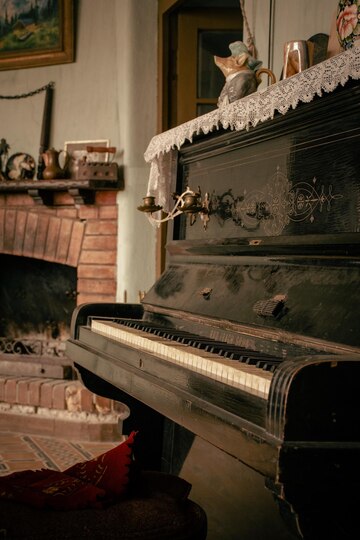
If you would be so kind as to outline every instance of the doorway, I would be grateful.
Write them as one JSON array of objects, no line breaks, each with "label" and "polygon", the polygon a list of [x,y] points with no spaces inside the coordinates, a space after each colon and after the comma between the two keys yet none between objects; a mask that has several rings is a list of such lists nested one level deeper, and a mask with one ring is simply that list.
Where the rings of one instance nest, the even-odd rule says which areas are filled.
[{"label": "doorway", "polygon": [[[159,80],[158,95],[158,132],[163,132],[198,116],[209,112],[217,107],[217,100],[225,81],[221,72],[214,62],[214,55],[226,57],[230,55],[229,43],[243,39],[243,21],[239,0],[159,0],[158,21],[159,34],[158,65]],[[156,261],[156,270],[158,277],[165,268],[165,247],[167,231],[166,223],[159,228]]]},{"label": "doorway", "polygon": [[217,105],[217,100],[225,81],[221,72],[215,65],[213,56],[230,56],[229,43],[243,39],[243,23],[239,0],[159,0],[159,108],[160,114],[159,131],[164,131],[213,110]]}]

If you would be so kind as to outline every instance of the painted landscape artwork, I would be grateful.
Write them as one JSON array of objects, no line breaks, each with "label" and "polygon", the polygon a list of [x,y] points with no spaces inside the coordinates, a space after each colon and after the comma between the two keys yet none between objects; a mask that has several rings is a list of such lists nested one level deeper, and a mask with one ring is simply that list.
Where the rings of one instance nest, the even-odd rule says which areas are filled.
[{"label": "painted landscape artwork", "polygon": [[60,9],[59,0],[0,0],[0,54],[9,54],[19,52],[29,52],[57,50],[61,44]]}]

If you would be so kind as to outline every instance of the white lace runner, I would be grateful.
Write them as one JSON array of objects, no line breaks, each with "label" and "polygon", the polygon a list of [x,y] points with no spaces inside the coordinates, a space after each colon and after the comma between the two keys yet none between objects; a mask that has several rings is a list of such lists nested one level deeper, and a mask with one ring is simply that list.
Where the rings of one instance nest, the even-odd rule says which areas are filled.
[{"label": "white lace runner", "polygon": [[165,211],[169,211],[171,206],[170,185],[171,172],[176,158],[176,151],[187,141],[192,142],[194,135],[205,134],[220,128],[240,131],[272,118],[276,112],[286,114],[290,108],[295,109],[300,102],[311,102],[315,96],[322,96],[323,92],[329,93],[333,91],[340,85],[344,86],[349,79],[360,79],[360,47],[354,47],[346,51],[307,69],[302,72],[263,89],[223,107],[201,116],[153,137],[144,155],[145,161],[151,163],[147,195],[155,196],[157,204],[162,205]]}]

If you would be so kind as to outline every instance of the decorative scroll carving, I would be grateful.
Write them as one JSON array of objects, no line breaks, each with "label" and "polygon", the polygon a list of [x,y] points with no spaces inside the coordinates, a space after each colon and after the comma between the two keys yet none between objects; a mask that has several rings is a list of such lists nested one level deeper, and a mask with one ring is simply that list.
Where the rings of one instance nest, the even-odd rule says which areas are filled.
[{"label": "decorative scroll carving", "polygon": [[316,219],[316,212],[321,212],[325,209],[330,212],[334,201],[344,196],[334,193],[331,183],[327,188],[324,184],[318,185],[315,177],[309,182],[301,181],[293,183],[282,173],[279,167],[263,189],[244,191],[243,195],[235,196],[230,189],[221,195],[211,194],[210,199],[211,215],[215,215],[222,226],[229,218],[238,226],[242,227],[250,232],[256,231],[262,225],[265,234],[271,236],[280,235],[286,226],[291,222],[308,221],[312,224]]}]

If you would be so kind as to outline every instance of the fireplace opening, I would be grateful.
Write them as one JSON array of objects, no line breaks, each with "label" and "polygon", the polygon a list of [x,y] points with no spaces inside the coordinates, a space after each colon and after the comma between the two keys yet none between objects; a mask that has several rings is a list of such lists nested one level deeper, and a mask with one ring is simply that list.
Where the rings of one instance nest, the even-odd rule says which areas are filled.
[{"label": "fireplace opening", "polygon": [[73,267],[27,257],[0,254],[0,353],[20,355],[53,356],[64,356],[65,343],[68,338],[72,313],[76,306],[77,269]]}]

